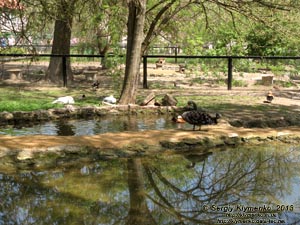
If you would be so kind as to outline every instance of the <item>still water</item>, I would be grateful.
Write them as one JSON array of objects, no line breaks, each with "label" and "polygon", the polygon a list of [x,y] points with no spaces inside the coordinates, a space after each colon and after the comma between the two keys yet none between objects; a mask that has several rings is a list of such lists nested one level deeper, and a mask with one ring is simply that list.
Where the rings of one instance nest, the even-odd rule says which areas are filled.
[{"label": "still water", "polygon": [[172,122],[170,116],[153,116],[151,117],[147,116],[143,117],[129,116],[113,116],[111,117],[105,117],[100,119],[80,120],[73,120],[51,121],[39,124],[32,124],[34,125],[25,124],[12,126],[0,127],[0,134],[17,136],[24,135],[33,135],[37,134],[48,135],[70,136],[85,135],[92,135],[110,132],[136,131],[149,130],[156,130],[182,128],[184,127],[190,129],[193,127],[188,124],[179,124]]},{"label": "still water", "polygon": [[219,224],[300,224],[300,146],[293,147],[267,145],[269,146],[241,147],[219,151],[214,150],[212,154],[203,156],[193,152],[186,154],[161,154],[146,158],[129,158],[108,160],[104,161],[98,160],[82,162],[60,164],[53,168],[47,168],[36,170],[23,170],[17,167],[8,171],[1,165],[0,176],[0,224],[6,225],[43,224],[71,224],[132,225]]}]

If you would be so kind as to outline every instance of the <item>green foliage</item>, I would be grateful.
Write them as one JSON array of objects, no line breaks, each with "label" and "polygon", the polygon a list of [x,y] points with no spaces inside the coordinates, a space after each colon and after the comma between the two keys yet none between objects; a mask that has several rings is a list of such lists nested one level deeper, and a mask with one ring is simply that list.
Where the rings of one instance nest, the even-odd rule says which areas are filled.
[{"label": "green foliage", "polygon": [[213,32],[213,34],[210,39],[210,41],[212,41],[214,48],[210,50],[207,51],[207,54],[212,55],[244,55],[244,49],[242,36],[241,36],[233,25],[232,23],[220,23]]},{"label": "green foliage", "polygon": [[42,98],[39,94],[41,93],[36,93],[29,91],[17,91],[12,88],[1,88],[0,91],[1,95],[0,100],[1,102],[0,107],[0,111],[6,111],[10,112],[15,111],[29,111],[41,109],[46,109],[53,108],[53,104],[51,102],[55,99],[52,99],[49,97]]},{"label": "green foliage", "polygon": [[282,55],[284,52],[284,44],[279,34],[273,29],[262,24],[258,24],[246,35],[245,40],[247,43],[248,54],[250,55],[267,56],[278,55]]},{"label": "green foliage", "polygon": [[289,81],[286,81],[276,80],[275,79],[274,84],[280,86],[281,87],[288,88],[296,86],[293,82]]},{"label": "green foliage", "polygon": [[26,49],[17,47],[7,47],[5,48],[0,48],[0,54],[23,54],[27,53]]},{"label": "green foliage", "polygon": [[118,91],[118,94],[121,90],[121,88],[123,83],[123,79],[124,71],[120,69],[115,69],[117,70],[111,70],[108,74],[112,77],[113,85],[113,89],[117,91]]},{"label": "green foliage", "polygon": [[126,27],[126,22],[125,20],[127,11],[121,3],[117,1],[112,1],[106,0],[101,2],[101,6],[95,8],[93,4],[89,5],[89,10],[81,12],[81,17],[85,17],[86,19],[79,18],[75,20],[75,26],[73,30],[73,35],[80,38],[81,44],[84,43],[93,53],[100,54],[105,54],[109,52],[113,52],[114,54],[118,54],[115,48],[117,45],[119,48],[119,43],[124,34]]},{"label": "green foliage", "polygon": [[266,63],[266,68],[276,75],[280,76],[286,73],[285,69],[285,65],[280,63],[275,64],[277,65],[267,64]]},{"label": "green foliage", "polygon": [[27,100],[23,101],[1,101],[0,110],[1,111],[6,111],[10,112],[17,111],[31,111],[43,109],[47,109],[54,108],[53,105],[53,104],[43,101]]},{"label": "green foliage", "polygon": [[233,64],[236,71],[250,72],[254,72],[255,68],[257,63],[252,60],[246,59],[236,59],[238,60],[234,60]]},{"label": "green foliage", "polygon": [[233,80],[232,82],[232,86],[235,87],[247,87],[247,85],[246,81],[240,80]]},{"label": "green foliage", "polygon": [[[201,55],[299,55],[299,37],[300,30],[298,23],[299,11],[297,7],[285,11],[275,10],[259,3],[254,4],[241,2],[237,5],[234,1],[224,5],[218,2],[205,1],[201,4],[184,3],[180,1],[172,1],[172,6],[165,12],[156,25],[151,45],[172,46],[179,46],[184,50],[183,54]],[[72,37],[76,37],[79,41],[80,53],[89,54],[104,52],[120,52],[120,40],[126,36],[126,25],[127,7],[122,1],[108,0],[101,0],[87,1],[75,0],[74,11],[70,8],[66,13],[73,14]],[[26,42],[33,40],[30,45],[52,40],[53,22],[57,16],[57,8],[61,2],[56,0],[48,1],[44,0],[22,1],[25,10],[21,13],[27,18],[23,32],[15,32],[15,34],[23,35],[22,40]],[[145,34],[161,9],[171,1],[147,1],[147,16],[145,30]],[[212,43],[215,48],[206,50],[202,47],[208,43]],[[16,49],[11,49],[11,53],[21,53]],[[271,3],[275,6],[280,3],[276,1]],[[258,22],[258,19],[264,20],[263,24]],[[21,16],[16,11],[14,16]]]},{"label": "green foliage", "polygon": [[203,49],[203,43],[204,45],[202,38],[199,36],[195,36],[197,37],[191,37],[186,39],[184,47],[185,54],[190,55],[200,55],[202,53]]}]

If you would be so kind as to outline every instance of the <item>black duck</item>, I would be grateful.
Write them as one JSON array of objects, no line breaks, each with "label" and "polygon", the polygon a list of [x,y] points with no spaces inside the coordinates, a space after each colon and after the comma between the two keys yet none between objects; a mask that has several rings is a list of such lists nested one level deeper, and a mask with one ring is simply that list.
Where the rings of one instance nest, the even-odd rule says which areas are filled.
[{"label": "black duck", "polygon": [[100,83],[99,82],[97,79],[92,85],[92,89],[94,89],[94,90],[99,88]]},{"label": "black duck", "polygon": [[187,106],[186,105],[185,110],[190,111],[196,110],[197,111],[205,112],[205,110],[202,110],[204,109],[198,107],[196,103],[193,101],[188,101]]},{"label": "black duck", "polygon": [[218,119],[221,118],[220,114],[217,113],[215,117],[212,116],[207,113],[201,109],[201,110],[198,109],[196,104],[192,101],[190,101],[188,102],[188,106],[187,108],[189,111],[184,112],[182,115],[183,120],[193,125],[193,130],[195,130],[195,126],[199,126],[199,130],[201,130],[201,126],[204,125],[211,125],[216,124],[218,123]]}]

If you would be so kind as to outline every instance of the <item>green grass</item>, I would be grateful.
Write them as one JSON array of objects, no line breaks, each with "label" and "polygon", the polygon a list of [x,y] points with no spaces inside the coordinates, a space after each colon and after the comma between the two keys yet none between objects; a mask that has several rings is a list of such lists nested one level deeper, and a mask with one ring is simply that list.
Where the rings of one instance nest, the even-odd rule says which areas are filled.
[{"label": "green grass", "polygon": [[[6,111],[10,112],[17,111],[31,111],[44,109],[45,110],[52,108],[58,108],[65,107],[61,104],[52,104],[52,101],[59,97],[66,96],[72,96],[75,100],[75,106],[83,107],[84,106],[97,106],[101,105],[102,96],[107,96],[112,94],[116,97],[118,97],[115,92],[111,93],[111,90],[103,90],[96,92],[89,88],[60,88],[36,89],[32,89],[16,87],[0,87],[0,112]],[[195,101],[199,107],[212,112],[221,111],[233,114],[240,112],[242,110],[251,114],[251,112],[269,112],[273,111],[280,112],[282,114],[286,114],[290,111],[289,107],[270,105],[262,104],[262,99],[258,97],[252,96],[228,95],[209,96],[201,95],[185,96],[181,95],[175,97],[178,101],[177,106],[185,106],[189,100]],[[141,102],[145,96],[139,94],[136,98]],[[81,101],[80,96],[83,94],[87,95],[85,99]],[[158,101],[164,96],[157,96]]]},{"label": "green grass", "polygon": [[[44,109],[45,110],[52,108],[60,108],[64,106],[61,104],[52,104],[52,101],[59,97],[66,96],[72,96],[75,100],[75,106],[99,105],[100,100],[96,93],[91,90],[86,91],[75,89],[66,89],[64,88],[52,90],[30,90],[22,89],[14,87],[0,87],[0,112],[5,111],[11,112],[16,111],[31,111]],[[83,100],[79,99],[83,92],[87,97]]]}]

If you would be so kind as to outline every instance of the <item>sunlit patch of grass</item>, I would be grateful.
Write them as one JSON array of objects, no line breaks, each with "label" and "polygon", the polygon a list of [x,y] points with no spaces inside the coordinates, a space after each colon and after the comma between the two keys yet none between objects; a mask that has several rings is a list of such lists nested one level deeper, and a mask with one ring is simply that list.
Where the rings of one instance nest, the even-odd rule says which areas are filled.
[{"label": "sunlit patch of grass", "polygon": [[6,111],[10,112],[17,111],[31,111],[43,109],[47,109],[54,108],[54,104],[51,103],[51,102],[36,100],[32,99],[29,99],[25,100],[18,100],[20,101],[7,100],[5,101],[1,100],[0,109],[0,111]]},{"label": "sunlit patch of grass", "polygon": [[[52,90],[34,90],[18,89],[14,87],[2,87],[0,90],[0,111],[6,111],[10,112],[15,111],[31,111],[43,109],[58,108],[64,107],[60,104],[51,104],[56,98],[64,96],[72,96],[75,100],[75,105],[79,106],[94,105],[99,105],[99,98],[95,92],[91,90],[85,90],[83,91],[79,89],[64,89],[64,88]],[[87,97],[81,100],[82,93],[83,95],[84,93]]]}]

